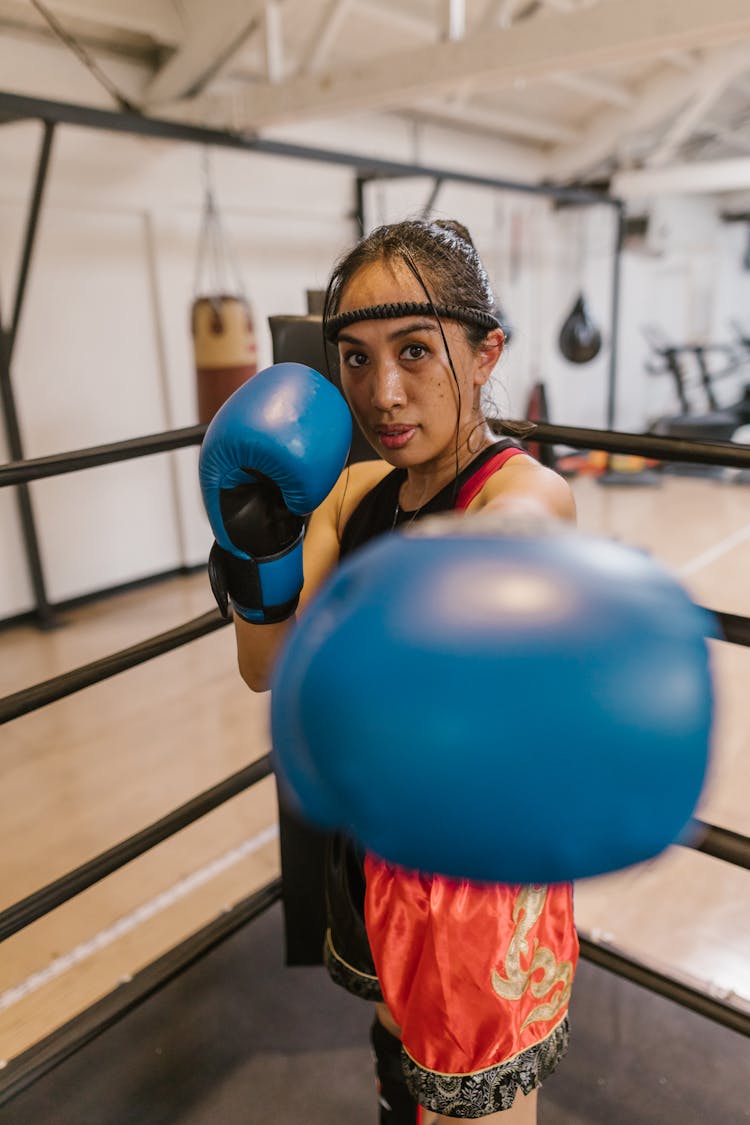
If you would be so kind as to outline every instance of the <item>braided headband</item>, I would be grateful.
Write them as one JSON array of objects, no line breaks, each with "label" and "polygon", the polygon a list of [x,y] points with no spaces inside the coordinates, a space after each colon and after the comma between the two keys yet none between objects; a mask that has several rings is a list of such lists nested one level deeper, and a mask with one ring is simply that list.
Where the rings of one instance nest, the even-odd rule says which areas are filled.
[{"label": "braided headband", "polygon": [[375,319],[392,319],[415,315],[438,316],[485,328],[488,330],[502,327],[499,320],[494,316],[479,309],[466,306],[455,306],[433,305],[427,302],[398,302],[365,307],[338,314],[328,319],[324,325],[324,333],[327,340],[335,343],[341,330],[352,323]]}]

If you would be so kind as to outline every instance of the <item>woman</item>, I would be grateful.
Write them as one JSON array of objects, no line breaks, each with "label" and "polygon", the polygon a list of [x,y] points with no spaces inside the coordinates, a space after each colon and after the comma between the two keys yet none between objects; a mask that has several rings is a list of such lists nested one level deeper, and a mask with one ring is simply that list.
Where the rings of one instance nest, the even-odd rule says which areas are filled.
[{"label": "woman", "polygon": [[[381,1123],[483,1121],[527,1125],[535,1123],[537,1089],[567,1047],[567,1006],[577,953],[570,887],[481,885],[406,872],[366,855],[345,838],[331,840],[326,871],[328,922],[325,957],[332,978],[351,991],[377,1002],[373,1037],[381,1092]],[[340,559],[374,537],[439,511],[526,510],[572,521],[575,507],[566,482],[525,454],[511,439],[496,440],[482,410],[481,397],[505,344],[488,278],[466,230],[457,223],[414,221],[379,228],[343,257],[334,270],[327,294],[323,331],[339,350],[342,388],[355,417],[379,459],[349,466],[310,520],[304,544],[304,582],[301,611]],[[251,689],[264,690],[289,621],[257,626],[235,617],[240,670]]]}]

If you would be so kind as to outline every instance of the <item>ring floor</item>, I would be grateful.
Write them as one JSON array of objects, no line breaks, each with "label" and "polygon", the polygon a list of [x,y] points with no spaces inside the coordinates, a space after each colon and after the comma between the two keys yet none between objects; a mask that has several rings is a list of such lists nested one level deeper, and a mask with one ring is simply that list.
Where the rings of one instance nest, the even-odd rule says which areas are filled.
[{"label": "ring floor", "polygon": [[[283,968],[281,913],[277,905],[221,944],[129,1014],[0,1109],[2,1125],[267,1125],[375,1125],[377,1112],[367,1037],[373,1008],[330,983],[323,969]],[[747,1039],[596,967],[582,963],[571,1010],[573,1037],[568,1055],[542,1089],[539,1125],[739,1125],[750,1120],[750,1074]]]}]

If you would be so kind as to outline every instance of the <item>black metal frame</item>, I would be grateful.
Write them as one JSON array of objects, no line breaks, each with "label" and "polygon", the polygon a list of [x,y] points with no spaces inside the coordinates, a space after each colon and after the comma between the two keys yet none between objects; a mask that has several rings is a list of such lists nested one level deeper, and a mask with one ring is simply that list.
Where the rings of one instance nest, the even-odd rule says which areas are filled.
[{"label": "black metal frame", "polygon": [[[25,296],[45,187],[47,183],[55,124],[45,119],[28,215],[10,324],[6,328],[0,320],[0,396],[3,408],[3,422],[11,457],[17,460],[23,459],[23,447],[12,381],[12,359]],[[24,484],[17,491],[17,502],[27,563],[35,599],[37,620],[42,628],[52,628],[56,623],[56,617],[49,603],[30,493]]]}]

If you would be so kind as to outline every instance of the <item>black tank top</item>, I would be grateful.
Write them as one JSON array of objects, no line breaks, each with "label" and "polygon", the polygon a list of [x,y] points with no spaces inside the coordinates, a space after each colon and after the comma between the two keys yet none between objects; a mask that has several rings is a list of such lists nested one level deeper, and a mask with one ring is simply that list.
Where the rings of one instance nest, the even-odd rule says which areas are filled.
[{"label": "black tank top", "polygon": [[499,440],[482,450],[458,475],[417,511],[403,511],[398,504],[400,490],[407,477],[406,469],[394,469],[366,494],[355,509],[343,529],[340,545],[340,559],[344,557],[376,536],[393,530],[400,525],[406,524],[429,515],[453,510],[461,488],[484,464],[499,453],[510,448],[518,448],[518,443],[508,438]]},{"label": "black tank top", "polygon": [[[283,792],[278,791],[286,965],[317,965],[323,961],[324,938],[328,927],[336,931],[336,941],[345,952],[350,966],[360,965],[365,976],[374,973],[361,912],[364,900],[364,878],[359,851],[338,836],[318,831],[288,806]],[[518,443],[504,438],[485,448],[447,485],[415,513],[398,509],[399,490],[406,479],[406,470],[393,470],[363,497],[343,529],[339,557],[345,557],[375,537],[428,515],[453,510],[461,487],[493,457],[507,449],[518,447]]]}]

